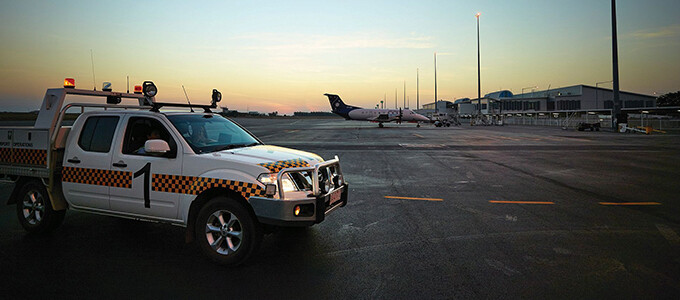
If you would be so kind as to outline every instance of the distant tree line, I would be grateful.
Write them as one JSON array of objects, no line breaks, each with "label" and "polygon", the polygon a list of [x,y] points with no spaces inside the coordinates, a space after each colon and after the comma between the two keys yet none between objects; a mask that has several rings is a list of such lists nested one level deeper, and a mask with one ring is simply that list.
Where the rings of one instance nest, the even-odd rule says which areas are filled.
[{"label": "distant tree line", "polygon": [[657,99],[657,106],[661,107],[664,106],[680,106],[680,91],[676,91],[678,92],[673,92],[665,94],[661,96]]}]

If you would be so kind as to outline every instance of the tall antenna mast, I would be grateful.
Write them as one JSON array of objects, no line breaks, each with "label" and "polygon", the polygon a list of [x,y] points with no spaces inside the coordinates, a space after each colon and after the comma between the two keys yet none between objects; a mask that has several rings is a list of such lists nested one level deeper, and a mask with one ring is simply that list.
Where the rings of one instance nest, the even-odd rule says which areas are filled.
[{"label": "tall antenna mast", "polygon": [[190,111],[193,112],[194,112],[193,107],[192,109],[191,104],[190,102],[187,94],[185,89],[183,85],[182,86],[183,90],[187,101],[190,107]]},{"label": "tall antenna mast", "polygon": [[90,49],[91,55],[91,62],[93,77],[93,90],[96,91],[96,83],[95,72],[93,56],[93,51],[94,50]]}]

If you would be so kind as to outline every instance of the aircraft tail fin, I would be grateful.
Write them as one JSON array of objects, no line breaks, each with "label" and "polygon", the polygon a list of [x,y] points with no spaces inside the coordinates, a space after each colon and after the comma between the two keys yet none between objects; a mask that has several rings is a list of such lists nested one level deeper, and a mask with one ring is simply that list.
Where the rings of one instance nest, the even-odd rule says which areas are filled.
[{"label": "aircraft tail fin", "polygon": [[344,109],[348,107],[341,99],[338,95],[332,94],[323,94],[328,97],[332,108],[332,111],[336,111]]}]

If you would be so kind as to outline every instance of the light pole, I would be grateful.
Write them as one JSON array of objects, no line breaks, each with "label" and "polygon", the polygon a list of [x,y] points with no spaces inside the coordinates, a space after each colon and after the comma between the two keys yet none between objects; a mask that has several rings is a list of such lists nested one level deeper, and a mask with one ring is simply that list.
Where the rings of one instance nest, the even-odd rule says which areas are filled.
[{"label": "light pole", "polygon": [[612,50],[613,72],[613,103],[612,120],[616,120],[612,124],[612,128],[617,131],[618,123],[623,123],[627,121],[619,119],[624,119],[621,112],[621,103],[619,93],[619,81],[618,58],[618,49],[616,19],[616,9],[615,0],[612,0],[611,3],[612,25]]},{"label": "light pole", "polygon": [[477,61],[478,65],[478,116],[481,117],[481,81],[480,60],[480,49],[479,28],[479,18],[481,14],[479,11],[476,15],[477,25],[477,51],[478,57]]},{"label": "light pole", "polygon": [[599,82],[596,83],[596,109],[599,109],[599,91],[598,86],[601,84],[610,83],[613,81],[611,80],[607,81]]},{"label": "light pole", "polygon": [[434,94],[435,102],[434,100],[435,108],[435,114],[438,114],[437,99],[437,69],[436,56],[436,52],[434,52],[434,87],[435,89]]}]

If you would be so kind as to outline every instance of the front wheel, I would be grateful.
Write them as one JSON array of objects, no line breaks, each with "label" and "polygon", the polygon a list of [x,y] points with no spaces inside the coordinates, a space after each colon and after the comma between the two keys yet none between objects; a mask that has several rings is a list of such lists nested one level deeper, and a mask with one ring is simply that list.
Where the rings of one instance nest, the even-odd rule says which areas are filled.
[{"label": "front wheel", "polygon": [[243,263],[258,249],[263,235],[261,227],[255,218],[245,207],[236,201],[225,197],[217,197],[208,202],[200,211],[197,218],[195,228],[196,242],[198,246],[209,258],[218,263],[224,265],[237,265]]},{"label": "front wheel", "polygon": [[44,185],[37,181],[30,181],[21,188],[20,198],[16,205],[18,219],[23,228],[30,233],[39,234],[49,233],[61,225],[65,214],[65,210],[57,211],[53,210],[47,191]]}]

